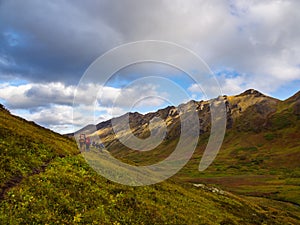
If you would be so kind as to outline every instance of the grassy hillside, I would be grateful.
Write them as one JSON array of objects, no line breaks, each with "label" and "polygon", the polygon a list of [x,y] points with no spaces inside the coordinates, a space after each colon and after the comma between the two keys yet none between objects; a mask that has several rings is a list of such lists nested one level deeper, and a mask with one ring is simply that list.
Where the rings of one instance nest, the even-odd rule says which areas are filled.
[{"label": "grassy hillside", "polygon": [[26,178],[21,184],[7,191],[6,198],[0,202],[0,219],[5,224],[39,224],[43,223],[54,224],[259,224],[264,223],[269,224],[290,223],[296,224],[299,215],[285,213],[273,207],[267,208],[256,204],[251,200],[246,200],[228,193],[214,193],[188,185],[179,185],[170,181],[157,185],[136,188],[123,186],[110,182],[97,175],[84,161],[80,156],[55,159],[46,169],[45,172]]},{"label": "grassy hillside", "polygon": [[261,124],[245,124],[256,120],[252,118],[258,114],[250,107],[251,113],[246,112],[247,121],[244,117],[237,118],[233,125],[232,129],[228,129],[221,149],[216,159],[210,167],[203,173],[195,172],[198,163],[206,143],[205,139],[201,140],[193,159],[178,176],[191,182],[200,182],[218,184],[222,187],[241,194],[266,197],[283,201],[291,202],[300,206],[300,132],[300,114],[295,110],[300,94],[299,93],[285,101],[279,102],[276,106],[276,111],[268,116]]},{"label": "grassy hillside", "polygon": [[63,157],[78,154],[78,151],[74,142],[67,138],[57,134],[47,129],[41,127],[33,123],[12,115],[1,106],[0,109],[0,162],[0,187],[2,191],[0,193],[0,198],[2,198],[3,190],[21,181],[23,178],[42,171],[51,161],[57,157]]},{"label": "grassy hillside", "polygon": [[[209,110],[206,102],[200,102],[195,104],[204,104],[203,110],[199,110],[199,117],[202,124],[203,133],[200,137],[198,147],[189,163],[177,174],[175,178],[194,183],[201,183],[216,184],[225,189],[241,194],[260,197],[265,197],[300,205],[300,111],[300,92],[285,101],[281,101],[264,95],[254,90],[249,90],[237,96],[225,96],[229,106],[227,122],[227,132],[221,149],[212,165],[205,172],[199,173],[198,167],[202,154],[207,144],[209,133]],[[169,130],[172,136],[166,140],[154,150],[147,152],[132,151],[117,141],[111,133],[111,128],[107,126],[99,130],[97,134],[104,135],[109,149],[115,156],[125,161],[132,161],[141,165],[151,164],[164,159],[174,150],[178,140],[178,129],[180,125],[176,116],[170,115],[170,108],[166,108],[164,113],[153,113],[160,116],[170,123]],[[142,137],[147,131],[143,125],[152,114],[143,115],[133,114],[133,119],[139,118],[140,125],[136,126],[132,122],[132,130]]]},{"label": "grassy hillside", "polygon": [[[172,179],[160,184],[144,187],[129,187],[110,182],[97,174],[89,166],[78,152],[76,145],[72,140],[54,133],[35,124],[11,115],[1,106],[0,115],[0,125],[1,183],[0,216],[1,224],[280,224],[284,223],[297,224],[300,216],[293,206],[287,204],[279,205],[261,200],[257,205],[256,200],[243,198],[214,188],[205,186],[197,187],[191,184],[179,183]],[[281,209],[288,207],[290,212],[286,212]]]}]

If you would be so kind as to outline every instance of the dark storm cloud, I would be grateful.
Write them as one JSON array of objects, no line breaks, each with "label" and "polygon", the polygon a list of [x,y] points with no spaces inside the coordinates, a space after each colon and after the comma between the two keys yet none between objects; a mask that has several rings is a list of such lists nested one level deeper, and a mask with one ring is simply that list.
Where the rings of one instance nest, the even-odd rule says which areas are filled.
[{"label": "dark storm cloud", "polygon": [[[107,0],[91,1],[65,1],[57,0],[49,1],[29,0],[25,1],[11,0],[5,0],[0,2],[0,68],[2,77],[13,76],[21,76],[28,80],[39,82],[58,81],[71,84],[77,83],[80,77],[91,62],[106,51],[123,43],[146,39],[158,39],[176,42],[190,48],[196,52],[215,69],[227,67],[252,75],[254,80],[260,79],[261,75],[282,82],[281,72],[286,72],[288,82],[298,77],[299,68],[294,66],[299,64],[299,28],[300,14],[298,13],[299,1],[218,1],[218,5],[212,1],[192,0],[188,1],[172,0],[137,1],[133,0],[111,1]],[[2,62],[7,58],[9,62],[4,66]]]},{"label": "dark storm cloud", "polygon": [[2,74],[8,74],[22,76],[26,79],[34,81],[53,81],[76,82],[90,63],[101,54],[115,45],[120,42],[118,33],[98,19],[101,14],[101,4],[90,5],[94,10],[88,13],[88,8],[84,9],[74,1],[2,1],[0,7],[0,59],[9,56],[10,60],[7,61],[7,65],[2,65],[1,70]]},{"label": "dark storm cloud", "polygon": [[[58,0],[50,1],[29,0],[25,1],[11,0],[5,0],[0,3],[0,58],[10,57],[7,65],[0,65],[1,77],[18,76],[31,81],[40,82],[58,81],[71,84],[77,83],[84,71],[91,62],[106,51],[122,43],[144,39],[179,40],[185,35],[184,39],[191,38],[190,33],[185,34],[184,28],[187,22],[196,23],[195,12],[182,12],[182,3],[174,1],[136,1],[132,0],[114,1],[103,0],[99,1],[62,1]],[[190,1],[198,6],[202,4],[201,1]],[[203,10],[198,10],[196,14],[201,14]],[[196,28],[192,26],[189,30]],[[187,4],[189,10],[190,4]]]}]

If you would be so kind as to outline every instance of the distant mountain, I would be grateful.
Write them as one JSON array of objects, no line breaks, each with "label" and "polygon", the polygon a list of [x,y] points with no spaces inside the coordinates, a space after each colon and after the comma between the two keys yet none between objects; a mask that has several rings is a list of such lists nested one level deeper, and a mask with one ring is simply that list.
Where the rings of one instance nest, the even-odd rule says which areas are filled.
[{"label": "distant mountain", "polygon": [[[281,101],[277,99],[267,96],[255,90],[251,89],[235,96],[223,96],[222,99],[226,102],[227,110],[227,128],[229,129],[233,128],[241,131],[252,130],[259,131],[266,128],[270,125],[267,121],[277,110],[277,106]],[[144,115],[137,112],[131,113],[131,112],[118,118],[122,122],[122,118],[129,115],[130,125],[131,131],[137,136],[141,138],[149,136],[148,124],[154,117],[159,117],[166,122],[168,129],[167,139],[176,139],[180,134],[180,120],[176,107],[170,106],[155,112],[148,113]],[[209,101],[196,101],[192,100],[187,103],[179,105],[178,108],[188,108],[192,105],[195,106],[198,112],[200,125],[200,135],[210,131],[211,116],[210,113]],[[96,125],[97,132],[91,135],[99,135],[102,141],[108,146],[111,146],[118,141],[114,139],[114,133],[111,124],[111,120],[108,121],[102,122]],[[82,129],[81,131],[85,130],[89,133],[91,124],[89,126]]]}]

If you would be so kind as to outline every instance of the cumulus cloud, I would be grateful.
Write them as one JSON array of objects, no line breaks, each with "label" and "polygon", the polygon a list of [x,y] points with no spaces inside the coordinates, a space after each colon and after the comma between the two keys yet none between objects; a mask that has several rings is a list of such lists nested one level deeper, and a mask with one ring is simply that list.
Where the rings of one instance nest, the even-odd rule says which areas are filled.
[{"label": "cumulus cloud", "polygon": [[0,98],[6,101],[7,106],[13,109],[29,109],[46,106],[50,104],[71,105],[73,100],[73,95],[74,87],[70,86],[65,86],[64,84],[57,82],[59,83],[32,83],[17,85],[11,85],[7,83],[0,86]]},{"label": "cumulus cloud", "polygon": [[[22,113],[22,117],[30,121],[35,121],[36,123],[49,128],[58,132],[65,133],[71,132],[82,127],[82,124],[86,121],[79,121],[73,120],[72,112],[72,108],[71,106],[59,105],[52,105],[49,107],[44,107],[32,112],[24,111]],[[20,114],[21,113],[17,110],[12,110],[12,113],[16,114]]]},{"label": "cumulus cloud", "polygon": [[[35,121],[40,124],[49,127],[55,127],[56,131],[67,127],[69,131],[72,124],[78,128],[90,123],[97,123],[115,116],[121,115],[138,107],[148,106],[153,107],[161,106],[164,102],[156,96],[166,96],[166,93],[160,93],[157,86],[150,84],[141,87],[138,85],[132,85],[126,88],[118,88],[100,85],[91,83],[80,86],[65,85],[59,82],[53,83],[33,83],[16,85],[12,85],[8,83],[4,83],[0,84],[0,99],[3,99],[8,107],[16,114],[22,110],[22,116],[27,119]],[[102,96],[96,95],[102,89]],[[74,106],[74,93],[76,96],[76,103]],[[73,116],[73,109],[75,113]]]}]

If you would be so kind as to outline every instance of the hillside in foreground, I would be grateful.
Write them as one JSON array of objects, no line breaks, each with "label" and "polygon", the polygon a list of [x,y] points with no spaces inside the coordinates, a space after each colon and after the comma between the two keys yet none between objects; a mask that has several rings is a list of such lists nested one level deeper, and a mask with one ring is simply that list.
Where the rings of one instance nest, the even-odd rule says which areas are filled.
[{"label": "hillside in foreground", "polygon": [[[205,131],[199,143],[199,149],[190,163],[175,177],[156,185],[141,187],[130,187],[114,183],[98,175],[86,162],[78,150],[76,144],[73,140],[52,132],[33,123],[12,115],[1,106],[0,113],[0,151],[1,157],[0,172],[1,176],[0,183],[1,190],[0,201],[0,220],[2,224],[300,224],[300,216],[299,207],[289,203],[277,201],[265,198],[267,196],[251,197],[231,193],[230,187],[224,191],[209,184],[204,185],[201,174],[192,171],[194,165],[199,162],[197,157],[201,156],[201,147],[206,141]],[[296,131],[299,117],[292,117],[288,114],[287,118],[291,119],[291,123],[296,124],[294,129],[290,124],[275,130],[276,134],[288,136]],[[277,107],[287,113],[294,113],[290,108],[295,106],[293,98],[290,102],[279,103]],[[205,176],[215,178],[220,175],[215,164]],[[282,137],[269,135],[262,144],[261,148]],[[255,174],[255,169],[262,167],[252,167],[246,164],[241,164],[249,174]],[[176,131],[171,136],[165,152],[176,142]],[[228,134],[224,147],[233,145],[233,151],[237,148],[229,139],[234,134]],[[127,153],[125,158],[138,162],[136,153]],[[265,131],[240,130],[248,134],[260,134]],[[120,157],[124,152],[121,148],[111,152]],[[226,161],[219,168],[226,167],[225,174],[231,171]],[[296,158],[299,145],[294,141],[294,150]],[[295,162],[289,164],[294,171],[299,165]],[[225,157],[227,153],[222,148],[220,157]],[[240,122],[232,122],[232,129],[236,132],[234,127]],[[278,171],[282,171],[288,163],[284,163]],[[233,169],[232,175],[236,176],[238,172]],[[92,153],[96,154],[96,149],[92,149]],[[239,117],[232,117],[234,121]],[[290,133],[285,130],[290,128]],[[118,145],[114,143],[110,147]],[[150,162],[154,158],[148,158]],[[243,125],[240,129],[244,129]]]}]

